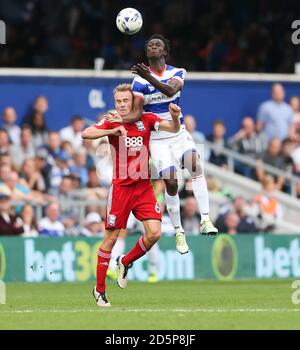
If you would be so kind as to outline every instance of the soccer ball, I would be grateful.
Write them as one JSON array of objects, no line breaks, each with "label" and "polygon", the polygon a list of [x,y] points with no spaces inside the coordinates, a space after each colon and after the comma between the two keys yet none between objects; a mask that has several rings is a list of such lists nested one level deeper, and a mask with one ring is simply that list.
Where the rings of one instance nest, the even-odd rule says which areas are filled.
[{"label": "soccer ball", "polygon": [[141,28],[143,23],[143,20],[141,15],[140,12],[133,8],[125,8],[119,12],[116,19],[116,23],[117,27],[122,33],[130,35],[137,33]]}]

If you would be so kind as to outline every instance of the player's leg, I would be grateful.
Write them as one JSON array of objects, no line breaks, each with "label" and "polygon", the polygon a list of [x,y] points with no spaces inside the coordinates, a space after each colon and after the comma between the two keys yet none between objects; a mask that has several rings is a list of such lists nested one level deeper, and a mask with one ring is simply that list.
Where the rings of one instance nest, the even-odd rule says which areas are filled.
[{"label": "player's leg", "polygon": [[135,190],[132,194],[135,200],[132,206],[132,212],[137,219],[143,222],[145,233],[138,240],[133,248],[125,255],[118,258],[119,273],[118,280],[118,286],[124,289],[127,285],[127,278],[128,270],[132,265],[133,262],[145,255],[160,237],[161,233],[161,214],[150,180],[137,184]]},{"label": "player's leg", "polygon": [[148,278],[148,282],[153,283],[157,282],[158,280],[157,271],[158,273],[159,255],[159,246],[158,241],[157,243],[153,245],[148,254],[148,271],[149,275]]},{"label": "player's leg", "polygon": [[106,276],[109,265],[111,258],[111,252],[118,238],[119,233],[121,229],[106,229],[104,234],[104,238],[99,249],[98,254],[97,267],[96,282],[96,286],[93,291],[93,294],[96,300],[98,306],[105,307],[111,306],[106,296]]},{"label": "player's leg", "polygon": [[178,184],[176,176],[176,172],[175,165],[166,169],[165,169],[160,173],[166,185],[165,198],[166,207],[171,221],[174,227],[175,235],[176,247],[179,253],[184,254],[188,252],[189,248],[186,242],[185,234],[181,224],[180,207],[180,199],[178,193]]},{"label": "player's leg", "polygon": [[98,298],[97,304],[100,306],[110,306],[105,295],[106,286],[105,282],[111,256],[112,250],[118,238],[121,229],[126,229],[127,221],[131,210],[130,207],[132,198],[131,193],[133,187],[125,186],[112,185],[110,191],[107,203],[106,222],[106,228],[103,241],[102,242],[98,253],[97,276],[97,284],[94,290],[94,295],[96,299]]},{"label": "player's leg", "polygon": [[134,247],[124,256],[119,257],[118,262],[119,268],[120,270],[118,280],[118,286],[123,289],[127,287],[127,279],[128,269],[132,266],[133,262],[137,260],[146,254],[159,239],[161,236],[161,220],[156,220],[149,219],[151,220],[144,220],[143,222],[145,234],[139,238]]},{"label": "player's leg", "polygon": [[[177,233],[181,236],[184,232],[181,224],[180,209],[180,200],[178,194],[178,184],[176,176],[176,170],[174,162],[174,157],[172,151],[172,142],[168,140],[152,140],[150,143],[150,147],[151,157],[155,171],[158,175],[158,176],[164,180],[166,186],[165,195],[165,200],[166,206],[170,219],[175,230],[175,236]],[[186,251],[183,252],[188,252],[188,246]]]},{"label": "player's leg", "polygon": [[214,235],[218,233],[217,229],[212,223],[209,217],[209,195],[206,181],[203,170],[201,166],[200,158],[199,154],[194,147],[184,152],[182,159],[182,166],[188,170],[192,178],[192,186],[195,198],[196,199],[201,216],[201,233],[205,235]]},{"label": "player's leg", "polygon": [[121,229],[117,240],[111,253],[111,258],[109,268],[106,275],[112,279],[116,280],[118,275],[117,270],[116,272],[117,268],[116,260],[120,255],[124,254],[125,248],[125,239],[127,236],[127,230],[125,229]]}]

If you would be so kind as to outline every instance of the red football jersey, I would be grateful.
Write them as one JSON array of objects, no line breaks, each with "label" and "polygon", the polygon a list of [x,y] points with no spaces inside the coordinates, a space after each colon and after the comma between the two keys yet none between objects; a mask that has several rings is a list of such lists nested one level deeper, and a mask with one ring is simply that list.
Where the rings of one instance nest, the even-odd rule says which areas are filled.
[{"label": "red football jersey", "polygon": [[[158,130],[158,127],[161,120],[157,115],[150,113],[143,113],[140,120],[136,122],[128,124],[122,124],[127,131],[127,137],[115,136],[108,136],[109,140],[114,169],[113,180],[113,184],[128,185],[137,181],[145,180],[149,180],[149,145],[150,135],[152,130]],[[112,123],[105,119],[94,126],[99,129],[113,129],[121,125],[117,123]]]}]

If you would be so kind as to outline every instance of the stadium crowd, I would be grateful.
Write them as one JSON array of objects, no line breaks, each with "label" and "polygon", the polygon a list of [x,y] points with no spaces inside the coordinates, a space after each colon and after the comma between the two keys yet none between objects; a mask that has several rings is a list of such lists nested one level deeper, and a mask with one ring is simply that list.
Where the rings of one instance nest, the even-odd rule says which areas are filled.
[{"label": "stadium crowd", "polygon": [[138,9],[143,9],[144,23],[142,31],[134,36],[126,36],[118,32],[115,25],[115,19],[118,11],[124,7],[124,2],[120,0],[111,1],[107,0],[62,0],[58,2],[42,0],[32,0],[20,1],[2,0],[0,4],[0,19],[5,21],[7,29],[7,44],[0,49],[0,66],[9,67],[79,68],[93,68],[95,57],[101,57],[105,59],[104,69],[128,69],[143,58],[144,41],[153,33],[161,33],[172,41],[171,65],[189,67],[189,71],[229,71],[252,72],[294,72],[294,64],[299,61],[299,48],[291,43],[292,32],[291,23],[300,16],[300,3],[292,0],[281,1],[265,0],[245,0],[241,2],[220,0],[215,1],[197,0],[151,0],[132,0],[129,5]]},{"label": "stadium crowd", "polygon": [[[48,109],[48,99],[44,96],[38,96],[33,103],[30,113],[24,116],[19,126],[16,122],[17,116],[13,106],[7,106],[2,112],[2,126],[0,130],[0,235],[13,235],[22,234],[26,236],[46,235],[51,236],[76,235],[95,236],[103,234],[106,202],[112,177],[112,164],[107,140],[82,140],[81,132],[85,126],[84,117],[77,115],[73,116],[70,124],[59,131],[48,130],[45,114]],[[277,191],[290,192],[290,185],[283,176],[274,177],[262,169],[260,163],[266,163],[300,177],[300,100],[298,96],[291,97],[289,103],[285,102],[284,86],[275,83],[272,88],[272,98],[258,107],[257,118],[246,116],[242,119],[241,129],[234,135],[228,139],[226,135],[226,125],[220,120],[214,121],[211,134],[207,138],[220,148],[211,152],[205,151],[204,156],[206,160],[222,168],[228,169],[228,160],[222,152],[224,146],[257,160],[258,167],[252,168],[242,163],[235,163],[235,172],[260,182],[263,189],[252,198],[235,197],[214,178],[208,178],[209,190],[227,199],[220,209],[215,223],[221,232],[232,234],[252,232],[272,232],[276,226],[276,221],[282,217],[282,208],[276,197]],[[182,203],[182,221],[185,231],[190,234],[200,234],[200,217],[191,186],[191,180],[187,178],[179,193]],[[154,187],[163,215],[162,229],[165,234],[173,234],[173,228],[165,210],[163,181],[154,181]],[[197,144],[202,144],[207,137],[197,130],[196,119],[190,115],[185,115],[185,124]],[[80,206],[83,201],[87,202],[83,224],[80,225]],[[37,207],[43,207],[38,223]],[[300,199],[300,184],[297,189]],[[97,119],[103,118],[103,112]],[[274,129],[281,131],[274,134]]]}]

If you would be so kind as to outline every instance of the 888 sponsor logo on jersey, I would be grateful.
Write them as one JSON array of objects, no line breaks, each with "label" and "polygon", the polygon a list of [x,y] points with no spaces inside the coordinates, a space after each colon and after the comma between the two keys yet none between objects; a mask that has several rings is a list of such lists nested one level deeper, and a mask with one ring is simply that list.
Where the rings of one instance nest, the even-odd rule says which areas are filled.
[{"label": "888 sponsor logo on jersey", "polygon": [[130,151],[140,151],[144,144],[142,135],[137,137],[126,137],[125,140],[125,146],[128,148],[130,148]]}]

